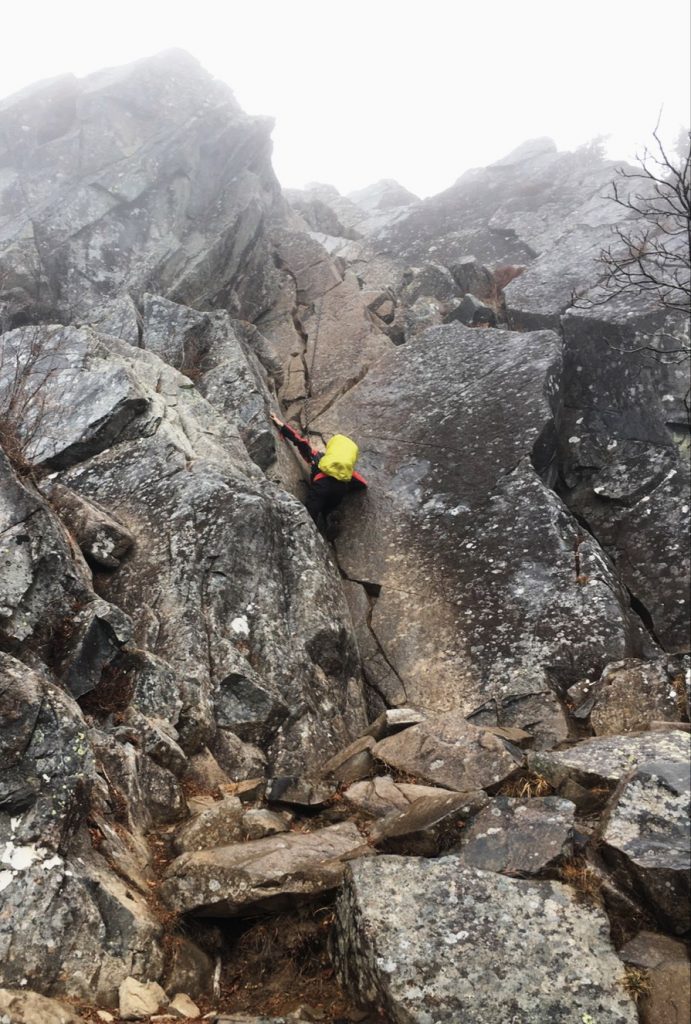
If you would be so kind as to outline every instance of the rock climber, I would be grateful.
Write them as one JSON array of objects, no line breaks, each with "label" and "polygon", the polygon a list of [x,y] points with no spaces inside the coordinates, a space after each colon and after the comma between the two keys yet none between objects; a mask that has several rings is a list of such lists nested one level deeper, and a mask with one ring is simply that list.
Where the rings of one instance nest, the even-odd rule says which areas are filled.
[{"label": "rock climber", "polygon": [[359,449],[356,443],[344,435],[336,434],[328,442],[324,452],[312,448],[308,440],[302,436],[272,413],[271,418],[275,426],[284,438],[293,444],[302,458],[310,467],[310,482],[304,506],[322,534],[327,534],[327,516],[340,505],[345,495],[351,491],[367,488],[367,481],[354,470],[359,454]]}]

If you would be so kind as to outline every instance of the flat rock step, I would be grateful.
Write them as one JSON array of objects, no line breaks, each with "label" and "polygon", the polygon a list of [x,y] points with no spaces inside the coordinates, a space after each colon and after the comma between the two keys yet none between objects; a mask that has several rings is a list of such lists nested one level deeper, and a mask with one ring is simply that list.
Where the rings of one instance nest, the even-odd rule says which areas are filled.
[{"label": "flat rock step", "polygon": [[231,917],[246,913],[251,909],[271,909],[338,887],[342,878],[346,858],[371,852],[355,824],[345,822],[310,833],[285,833],[256,840],[181,855],[169,865],[161,889],[161,897],[172,910],[204,916]]}]

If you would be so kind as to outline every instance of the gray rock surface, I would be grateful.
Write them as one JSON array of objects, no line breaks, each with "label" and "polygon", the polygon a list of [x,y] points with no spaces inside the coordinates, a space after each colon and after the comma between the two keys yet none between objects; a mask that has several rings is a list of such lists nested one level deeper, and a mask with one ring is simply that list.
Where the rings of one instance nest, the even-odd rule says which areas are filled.
[{"label": "gray rock surface", "polygon": [[225,796],[222,800],[215,802],[207,809],[195,815],[177,830],[174,839],[174,845],[177,852],[181,853],[226,845],[243,837],[244,833],[242,822],[244,811],[243,805],[237,797]]},{"label": "gray rock surface", "polygon": [[[442,788],[395,781],[390,775],[376,776],[370,780],[355,783],[343,791],[343,797],[346,802],[366,814],[376,818],[384,817],[395,812],[406,811],[421,799],[427,802],[441,797],[446,798],[450,795],[448,790]],[[482,799],[484,795],[479,791],[472,791],[472,800]]]},{"label": "gray rock surface", "polygon": [[639,603],[662,647],[670,653],[687,651],[690,645],[688,581],[691,565],[687,539],[691,504],[688,458],[675,442],[688,431],[688,410],[684,403],[689,384],[688,317],[661,309],[651,298],[642,303],[623,295],[589,309],[571,309],[564,319],[563,413],[560,418],[559,441],[565,499],[600,542],[617,567],[618,574]]},{"label": "gray rock surface", "polygon": [[[330,746],[334,753],[365,727],[357,657],[338,581],[321,542],[306,527],[306,518],[299,505],[266,482],[249,458],[233,426],[188,386],[190,382],[151,354],[122,345],[109,358],[147,397],[147,411],[133,422],[130,436],[64,474],[64,482],[86,499],[96,498],[136,536],[137,553],[103,584],[109,600],[136,616],[135,645],[174,664],[181,719],[173,718],[185,745],[192,748],[212,739],[216,727],[213,701],[218,700],[218,726],[274,748],[276,761],[304,765],[305,735],[314,729],[320,759]],[[270,570],[250,596],[243,581],[259,561]],[[275,616],[289,594],[286,616]],[[237,541],[230,549],[225,541],[230,530]],[[91,343],[92,334],[80,331],[80,340]],[[281,536],[279,558],[272,538]],[[343,714],[352,724],[352,731],[343,728]],[[333,672],[343,682],[333,685]],[[301,580],[300,590],[289,579]]]},{"label": "gray rock surface", "polygon": [[18,989],[14,990],[3,988],[0,992],[0,1019],[9,1024],[82,1024],[83,1018],[77,1014],[73,1008],[56,1000],[50,999],[35,992]]},{"label": "gray rock surface", "polygon": [[651,970],[648,976],[649,992],[643,995],[640,1002],[640,1024],[686,1024],[691,997],[691,965],[684,963],[675,963],[664,963]]},{"label": "gray rock surface", "polygon": [[649,761],[640,764],[622,783],[610,802],[601,829],[604,856],[614,868],[617,878],[638,898],[643,898],[651,907],[663,925],[682,935],[691,923],[688,900],[689,887],[691,883],[691,832],[688,815],[689,799],[691,791],[688,759]]},{"label": "gray rock surface", "polygon": [[[367,678],[396,704],[411,704],[426,712],[458,709],[468,716],[485,709],[493,724],[529,725],[532,733],[562,739],[565,728],[553,690],[586,675],[600,671],[609,660],[635,653],[647,644],[605,557],[541,481],[529,460],[544,468],[550,462],[550,396],[558,369],[558,339],[548,332],[519,335],[451,326],[435,328],[388,355],[319,422],[325,431],[340,430],[357,438],[363,447],[363,473],[373,478],[369,493],[353,498],[336,544],[340,563],[348,578],[368,584],[371,607],[359,609],[351,598],[351,609],[365,617],[377,647],[365,648]],[[576,552],[590,576],[587,582],[578,579]],[[417,606],[413,622],[409,613],[411,593]],[[545,703],[536,715],[536,699]]]},{"label": "gray rock surface", "polygon": [[542,1024],[546,1020],[565,1023],[590,1016],[600,1024],[635,1024],[637,1017],[634,1003],[620,986],[621,964],[610,944],[608,923],[602,911],[580,906],[568,888],[558,883],[518,881],[464,867],[452,856],[434,860],[382,857],[350,865],[337,907],[336,958],[340,979],[363,1004],[382,1007],[392,1021],[451,1024],[467,1018],[486,1024],[504,1024],[512,1018],[525,1024]]},{"label": "gray rock surface", "polygon": [[691,750],[691,737],[679,729],[667,733],[649,732],[615,736],[596,737],[576,744],[568,750],[541,752],[529,755],[530,766],[544,774],[553,786],[562,789],[567,781],[572,781],[583,787],[596,788],[612,791],[624,776],[648,761],[669,761],[687,764]]},{"label": "gray rock surface", "polygon": [[555,797],[534,798],[529,800],[497,797],[477,815],[461,835],[460,859],[465,865],[485,871],[495,871],[517,877],[531,877],[554,868],[573,853],[574,814],[576,808],[570,801]]},{"label": "gray rock surface", "polygon": [[678,659],[661,659],[656,661],[645,662],[633,660],[607,666],[594,692],[595,703],[590,715],[590,722],[597,736],[642,731],[650,728],[651,723],[666,721],[672,725],[687,713],[683,666]]},{"label": "gray rock surface", "polygon": [[143,983],[132,977],[127,977],[120,985],[118,994],[119,998],[119,1014],[125,1020],[141,1020],[146,1019],[153,1014],[157,1014],[160,1010],[168,1005],[168,997],[163,989],[156,982],[149,982]]},{"label": "gray rock surface", "polygon": [[374,757],[420,781],[445,787],[456,791],[486,789],[505,781],[518,772],[525,762],[521,752],[486,730],[469,724],[458,711],[442,715],[434,716],[419,724],[380,741],[372,750]]},{"label": "gray rock surface", "polygon": [[[4,102],[0,114],[3,142],[0,154],[9,186],[2,190],[0,213],[3,290],[10,315],[18,315],[40,301],[72,318],[100,320],[122,309],[122,292],[136,296],[146,289],[192,305],[216,302],[255,315],[268,305],[273,282],[267,246],[262,244],[266,221],[280,206],[280,191],[269,161],[271,121],[244,116],[228,87],[208,75],[188,54],[174,50],[121,68],[105,70],[80,81],[67,75],[56,85],[45,82]],[[123,334],[112,321],[108,333]],[[132,314],[121,315],[127,331]]]},{"label": "gray rock surface", "polygon": [[666,935],[642,930],[619,950],[620,957],[627,963],[635,967],[647,969],[656,967],[663,963],[676,961],[689,962],[689,948],[684,942]]},{"label": "gray rock surface", "polygon": [[272,836],[245,843],[220,847],[198,853],[186,853],[174,860],[166,872],[161,894],[167,905],[177,911],[220,917],[242,916],[258,908],[270,909],[289,906],[295,901],[336,888],[342,879],[345,859],[363,846],[363,837],[352,823],[342,823],[314,832]]},{"label": "gray rock surface", "polygon": [[406,809],[378,818],[368,830],[369,841],[382,852],[424,856],[434,856],[455,844],[465,821],[480,810],[487,802],[486,794],[481,790],[456,793],[439,790],[435,793],[418,797]]},{"label": "gray rock surface", "polygon": [[[180,52],[78,79],[65,75],[0,104],[0,447],[0,591],[0,983],[115,1006],[124,979],[194,996],[217,993],[220,933],[205,921],[176,933],[174,915],[250,914],[288,909],[339,885],[348,861],[381,850],[436,857],[464,837],[461,858],[355,866],[340,905],[359,906],[368,929],[342,928],[341,973],[396,1020],[568,1020],[631,1021],[631,1006],[618,984],[601,914],[577,907],[573,891],[554,884],[512,882],[498,873],[552,872],[569,847],[574,808],[592,813],[610,798],[604,821],[584,824],[604,839],[596,873],[618,944],[643,927],[683,928],[684,826],[681,816],[689,736],[676,727],[689,713],[682,677],[688,645],[688,515],[686,322],[640,297],[607,298],[594,257],[624,211],[602,198],[613,169],[593,147],[562,155],[549,140],[536,140],[424,203],[390,180],[348,198],[321,184],[282,198],[270,164],[270,123],[244,115],[228,90]],[[320,446],[334,430],[356,437],[370,489],[344,503],[335,548],[318,536],[301,505],[305,474],[268,420],[280,408]],[[553,784],[561,797],[515,801],[488,797],[524,768],[529,747],[529,785]],[[518,331],[465,329],[457,320],[479,301]],[[162,857],[185,850],[167,871],[165,909],[156,892]],[[648,1016],[678,1009],[653,986]],[[464,868],[463,857],[478,857],[491,875]],[[683,992],[683,977],[667,977],[670,993]],[[398,776],[366,778],[385,764]]]}]

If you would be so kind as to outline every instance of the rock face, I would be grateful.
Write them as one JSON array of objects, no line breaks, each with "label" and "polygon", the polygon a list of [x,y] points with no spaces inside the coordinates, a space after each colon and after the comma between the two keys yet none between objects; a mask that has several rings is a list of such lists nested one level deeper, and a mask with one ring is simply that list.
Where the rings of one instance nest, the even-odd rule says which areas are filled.
[{"label": "rock face", "polygon": [[[535,466],[546,472],[554,452],[550,446],[551,398],[559,370],[559,340],[550,332],[515,334],[451,326],[435,328],[386,357],[323,418],[323,429],[338,429],[359,437],[366,446],[365,474],[373,478],[369,493],[359,499],[337,542],[338,557],[347,576],[370,587],[370,607],[359,607],[357,594],[350,603],[357,621],[364,617],[372,637],[365,647],[367,677],[390,704],[410,703],[429,711],[458,709],[465,715],[484,713],[483,724],[521,725],[529,721],[535,733],[561,739],[565,733],[555,692],[579,674],[599,673],[608,659],[647,648],[607,559],[542,482]],[[408,622],[410,594],[415,594],[421,607]]]},{"label": "rock face", "polygon": [[[610,944],[604,913],[578,906],[568,887],[552,882],[520,882],[463,867],[454,856],[432,861],[389,857],[357,862],[349,868],[337,912],[337,962],[340,975],[365,1005],[383,1007],[393,1022],[456,1022],[465,1018],[489,1024],[503,1024],[512,1018],[532,1024],[547,1020],[566,1023],[582,1017],[614,1024],[637,1021],[635,1006],[619,985],[621,965]],[[511,919],[521,922],[515,929]]]},{"label": "rock face", "polygon": [[245,116],[227,87],[212,79],[191,57],[177,50],[125,67],[99,72],[80,81],[70,75],[25,91],[3,103],[0,118],[4,143],[0,155],[4,185],[1,196],[3,304],[11,317],[29,316],[40,302],[48,317],[87,319],[105,332],[137,342],[137,320],[132,298],[152,289],[189,305],[219,304],[238,310],[243,303],[256,315],[266,308],[272,284],[267,247],[256,243],[280,202],[280,191],[269,161],[271,121]]},{"label": "rock face", "polygon": [[[574,888],[600,888],[618,946],[643,928],[675,934],[687,927],[688,835],[684,818],[689,750],[687,322],[646,295],[612,298],[595,257],[625,211],[602,197],[613,171],[593,147],[569,155],[538,139],[424,203],[390,180],[346,197],[324,184],[282,196],[270,164],[270,123],[244,115],[230,92],[183,53],[172,52],[120,69],[40,84],[0,104],[0,978],[10,988],[2,1013],[60,1015],[42,996],[66,996],[136,1016],[166,1007],[169,994],[218,999],[231,946],[213,918],[230,916],[239,935],[254,914],[322,912],[340,887],[337,965],[350,994],[396,1021],[634,1021],[602,910],[586,907]],[[305,473],[270,424],[272,411],[297,425],[318,450],[336,430],[357,439],[368,490],[347,497],[322,538],[304,510]],[[660,1015],[659,985],[652,983],[647,1015]],[[124,1006],[138,992],[152,1001]]]},{"label": "rock face", "polygon": [[603,823],[602,837],[605,856],[616,865],[617,872],[628,887],[648,901],[663,924],[680,934],[688,930],[691,920],[687,898],[691,881],[691,834],[688,815],[690,786],[688,761],[680,760],[674,761],[651,761],[641,764],[624,780],[612,799]]}]

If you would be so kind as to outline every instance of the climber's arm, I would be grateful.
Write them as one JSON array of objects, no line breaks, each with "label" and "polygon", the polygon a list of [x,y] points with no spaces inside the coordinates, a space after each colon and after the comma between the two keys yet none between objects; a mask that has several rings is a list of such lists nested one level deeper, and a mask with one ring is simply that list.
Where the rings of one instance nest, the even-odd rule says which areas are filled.
[{"label": "climber's arm", "polygon": [[274,424],[284,438],[288,440],[294,445],[305,462],[311,465],[319,453],[317,449],[313,449],[306,439],[272,413],[271,418]]}]

